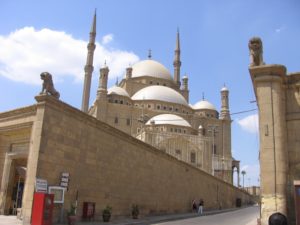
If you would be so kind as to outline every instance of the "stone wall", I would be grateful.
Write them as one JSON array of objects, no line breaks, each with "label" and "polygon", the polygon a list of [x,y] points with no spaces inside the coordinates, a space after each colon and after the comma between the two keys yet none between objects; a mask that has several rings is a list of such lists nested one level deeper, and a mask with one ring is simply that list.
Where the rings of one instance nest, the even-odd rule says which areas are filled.
[{"label": "stone wall", "polygon": [[[82,112],[50,97],[44,96],[39,99],[39,106],[45,109],[44,114],[41,140],[36,177],[48,179],[49,185],[59,185],[60,176],[62,172],[70,172],[70,178],[69,189],[66,193],[64,209],[68,210],[71,203],[75,201],[77,190],[79,194],[78,215],[81,216],[83,201],[89,201],[96,202],[96,217],[100,218],[102,209],[107,205],[113,206],[113,216],[126,216],[130,215],[132,204],[138,204],[142,215],[158,213],[167,213],[186,212],[190,210],[192,200],[202,198],[204,199],[206,209],[219,208],[219,207],[228,208],[235,206],[236,198],[241,198],[244,205],[251,200],[249,195],[231,185],[211,176],[152,147]],[[55,221],[58,217],[59,207],[56,206]]]}]

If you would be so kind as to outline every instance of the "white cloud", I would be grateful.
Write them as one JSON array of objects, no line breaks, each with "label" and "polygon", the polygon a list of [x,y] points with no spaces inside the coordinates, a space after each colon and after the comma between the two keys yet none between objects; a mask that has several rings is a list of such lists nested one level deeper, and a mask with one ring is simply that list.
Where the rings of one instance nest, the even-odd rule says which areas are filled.
[{"label": "white cloud", "polygon": [[[87,42],[82,40],[75,39],[70,35],[64,32],[47,29],[36,30],[32,27],[25,27],[11,33],[7,36],[0,36],[0,47],[1,51],[0,58],[0,75],[15,81],[33,84],[41,84],[39,73],[46,71],[51,73],[55,80],[63,80],[64,77],[69,76],[73,77],[75,81],[82,81],[84,74],[84,66],[86,62],[87,52]],[[94,73],[99,73],[99,67],[106,61],[110,69],[109,78],[114,78],[124,74],[126,66],[139,60],[138,56],[131,52],[113,49],[109,49],[96,42],[96,47],[94,61]],[[108,42],[113,40],[113,35],[109,34],[102,39]]]},{"label": "white cloud", "polygon": [[108,34],[104,36],[103,36],[102,40],[102,44],[104,45],[110,43],[112,40],[113,42],[113,34]]},{"label": "white cloud", "polygon": [[285,31],[285,26],[282,26],[276,29],[275,30],[276,33],[279,33],[283,31],[284,29]]},{"label": "white cloud", "polygon": [[241,126],[242,129],[248,132],[253,133],[258,133],[258,114],[254,114],[249,116],[248,116],[242,119],[237,119],[237,123]]}]

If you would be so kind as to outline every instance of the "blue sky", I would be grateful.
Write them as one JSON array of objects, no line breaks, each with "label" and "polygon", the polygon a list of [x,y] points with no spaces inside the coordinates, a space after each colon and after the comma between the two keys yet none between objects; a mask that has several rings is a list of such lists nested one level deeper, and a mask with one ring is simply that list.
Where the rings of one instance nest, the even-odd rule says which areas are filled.
[{"label": "blue sky", "polygon": [[[258,108],[255,103],[249,103],[255,98],[248,70],[249,59],[248,40],[255,35],[261,37],[264,45],[264,61],[268,64],[284,64],[290,72],[299,71],[300,45],[300,0],[279,0],[253,1],[231,0],[226,1],[196,0],[89,0],[68,0],[64,1],[52,0],[37,1],[31,0],[0,0],[0,112],[36,103],[33,97],[40,92],[41,86],[39,74],[44,71],[48,71],[54,75],[56,89],[60,91],[62,100],[78,108],[81,106],[83,69],[87,52],[86,48],[94,9],[97,8],[97,47],[95,51],[95,67],[90,102],[94,101],[100,68],[105,59],[111,70],[109,86],[113,85],[117,77],[122,78],[128,65],[147,58],[148,49],[152,49],[152,57],[163,64],[173,73],[173,60],[177,27],[180,31],[181,45],[182,76],[186,73],[189,77],[190,103],[194,104],[202,98],[202,93],[205,93],[205,98],[220,109],[220,90],[225,82],[230,91],[230,109],[232,113]],[[258,183],[258,151],[259,141],[256,122],[256,110],[248,113],[232,115],[232,147],[234,158],[241,160],[241,167],[246,170],[245,185]]]}]

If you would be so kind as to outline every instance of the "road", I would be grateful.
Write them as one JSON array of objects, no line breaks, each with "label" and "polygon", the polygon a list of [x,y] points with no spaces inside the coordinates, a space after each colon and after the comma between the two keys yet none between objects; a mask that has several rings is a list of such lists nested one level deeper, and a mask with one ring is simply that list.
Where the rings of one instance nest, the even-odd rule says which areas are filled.
[{"label": "road", "polygon": [[255,207],[250,207],[239,210],[229,212],[225,213],[208,216],[201,216],[193,218],[186,219],[168,222],[159,223],[151,224],[154,225],[221,225],[219,224],[226,225],[256,225],[257,218],[259,217],[259,210],[258,206],[253,206]]}]

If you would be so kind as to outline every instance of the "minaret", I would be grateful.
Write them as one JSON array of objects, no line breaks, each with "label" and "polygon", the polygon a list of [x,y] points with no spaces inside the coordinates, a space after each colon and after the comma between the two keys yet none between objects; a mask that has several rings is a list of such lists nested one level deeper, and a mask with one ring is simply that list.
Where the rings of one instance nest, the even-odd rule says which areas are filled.
[{"label": "minaret", "polygon": [[221,90],[221,103],[222,101],[221,112],[220,119],[224,119],[231,120],[229,108],[229,92],[228,88],[224,85],[224,86]]},{"label": "minaret", "polygon": [[187,102],[189,102],[189,96],[188,81],[188,77],[189,76],[185,75],[184,76],[182,79],[182,83],[181,94],[183,95]]},{"label": "minaret", "polygon": [[96,117],[98,119],[105,122],[106,121],[107,109],[107,85],[108,79],[109,69],[105,63],[104,67],[100,69],[99,85],[98,85],[96,101],[97,108]]},{"label": "minaret", "polygon": [[91,80],[93,69],[94,69],[93,64],[94,51],[96,47],[95,45],[96,29],[96,11],[95,11],[92,25],[90,33],[90,37],[89,42],[87,46],[88,51],[86,64],[84,68],[85,73],[84,84],[82,101],[82,105],[81,109],[82,111],[87,113],[88,112],[89,104],[90,92],[91,84]]},{"label": "minaret", "polygon": [[100,69],[99,86],[98,85],[97,95],[97,99],[102,99],[100,98],[106,96],[107,92],[107,87],[108,77],[109,69],[106,64],[106,62],[104,66],[104,67]]},{"label": "minaret", "polygon": [[132,67],[131,66],[127,68],[126,69],[126,80],[133,78],[132,77]]},{"label": "minaret", "polygon": [[175,53],[173,65],[174,67],[174,80],[176,84],[177,84],[179,88],[180,86],[180,69],[181,65],[180,56],[180,43],[179,30],[177,31],[176,44]]}]

